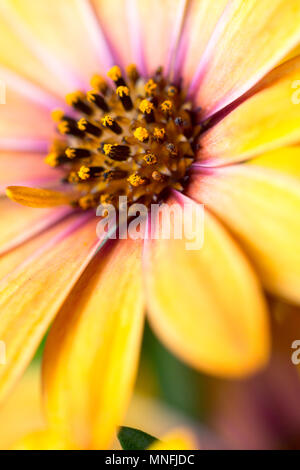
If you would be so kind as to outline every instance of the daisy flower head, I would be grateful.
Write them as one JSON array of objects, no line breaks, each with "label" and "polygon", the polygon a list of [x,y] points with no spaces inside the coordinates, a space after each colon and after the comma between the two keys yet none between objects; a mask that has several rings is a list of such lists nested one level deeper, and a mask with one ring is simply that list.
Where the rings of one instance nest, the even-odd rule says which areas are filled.
[{"label": "daisy flower head", "polygon": [[[7,344],[7,362],[0,370],[0,397],[4,397],[28,364],[41,339],[51,325],[43,361],[43,387],[50,425],[80,448],[107,448],[130,400],[137,367],[145,312],[156,334],[170,350],[194,368],[221,377],[241,377],[262,368],[268,360],[270,345],[266,292],[297,304],[300,300],[299,216],[300,200],[299,170],[300,108],[294,100],[300,73],[300,60],[297,47],[300,41],[300,5],[298,0],[163,0],[41,0],[2,0],[0,5],[1,41],[0,48],[0,77],[6,86],[6,104],[1,107],[0,131],[2,210],[1,238],[0,339]],[[142,202],[148,209],[152,203],[204,205],[204,244],[198,251],[186,251],[186,240],[151,239],[146,240],[110,239],[105,231],[96,236],[96,208],[103,203],[119,209],[119,196],[126,196],[129,203]],[[149,227],[159,223],[151,218]]]}]

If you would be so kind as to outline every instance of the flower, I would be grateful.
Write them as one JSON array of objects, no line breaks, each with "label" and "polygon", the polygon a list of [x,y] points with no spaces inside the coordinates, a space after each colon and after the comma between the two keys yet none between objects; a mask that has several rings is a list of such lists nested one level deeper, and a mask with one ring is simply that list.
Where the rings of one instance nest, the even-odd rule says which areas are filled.
[{"label": "flower", "polygon": [[[300,60],[296,48],[289,61],[284,60],[300,41],[300,6],[298,0],[208,1],[173,0],[172,4],[155,0],[126,1],[86,0],[51,1],[3,0],[0,6],[1,21],[0,74],[7,86],[7,104],[2,107],[0,134],[2,190],[9,185],[8,196],[30,207],[22,207],[2,197],[0,204],[4,216],[1,226],[1,259],[0,338],[7,344],[7,364],[0,369],[0,394],[4,396],[24,370],[40,340],[53,321],[44,357],[44,385],[46,406],[51,424],[79,447],[102,448],[109,446],[115,427],[120,423],[130,396],[138,360],[145,305],[153,328],[164,343],[185,361],[206,372],[223,376],[238,376],[252,372],[266,364],[269,352],[269,327],[263,288],[277,296],[299,303],[299,211],[300,203],[299,166],[300,108],[292,100],[293,85],[299,76]],[[99,128],[87,120],[92,105],[103,109],[102,130],[121,136],[122,129],[116,116],[109,116],[104,99],[107,84],[102,78],[108,70],[117,87],[124,86],[122,68],[133,63],[127,74],[134,83],[140,73],[147,81],[143,99],[154,100],[158,89],[154,71],[163,64],[170,88],[160,112],[160,124],[152,130],[160,150],[168,131],[162,124],[173,122],[180,127],[183,120],[175,120],[173,104],[179,99],[176,90],[185,90],[194,109],[201,107],[198,145],[189,171],[190,181],[183,195],[174,190],[171,198],[181,204],[187,200],[205,204],[205,240],[203,248],[195,253],[184,249],[184,240],[152,240],[145,243],[143,271],[141,267],[142,248],[140,243],[129,240],[108,241],[95,239],[95,220],[89,212],[72,207],[73,191],[61,191],[59,157],[65,158],[75,166],[76,150],[60,155],[62,142],[54,140],[55,147],[47,161],[54,169],[43,162],[48,146],[55,138],[49,112],[54,110],[61,134],[83,138],[84,132],[100,134]],[[93,207],[95,203],[89,180],[92,174],[80,168],[70,174],[69,184],[79,185],[80,174],[87,185],[87,193],[79,202],[81,209]],[[134,144],[148,146],[153,117],[152,110],[143,117],[145,125],[135,128]],[[133,172],[129,181],[118,173],[123,185],[133,182],[132,191],[144,191],[148,180]],[[185,170],[189,169],[175,133],[169,154],[182,157]],[[62,99],[67,93],[68,103],[81,113],[77,127],[73,117],[60,120],[70,111]],[[130,95],[119,93],[125,110],[133,105]],[[166,185],[166,180],[153,171],[155,184]],[[93,92],[86,95],[88,80],[92,77]],[[108,183],[114,175],[111,170],[105,174]],[[188,129],[195,131],[191,121]]]}]

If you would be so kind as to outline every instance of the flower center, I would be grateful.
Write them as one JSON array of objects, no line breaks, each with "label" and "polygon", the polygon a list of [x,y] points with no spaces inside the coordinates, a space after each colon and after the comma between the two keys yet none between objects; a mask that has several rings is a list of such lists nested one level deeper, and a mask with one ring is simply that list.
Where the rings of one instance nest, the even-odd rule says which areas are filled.
[{"label": "flower center", "polygon": [[104,78],[98,75],[92,78],[91,83],[93,89],[85,94],[80,91],[71,94],[66,97],[67,104],[74,109],[69,115],[58,109],[52,113],[61,137],[53,142],[50,153],[46,159],[46,163],[53,167],[62,167],[66,174],[63,181],[72,186],[74,193],[73,205],[85,209],[109,203],[118,208],[119,196],[127,196],[129,203],[138,202],[148,205],[161,200],[168,189],[173,188],[179,191],[183,190],[188,177],[188,170],[194,159],[195,143],[201,127],[194,124],[194,114],[191,102],[186,100],[184,92],[179,88],[167,82],[160,67],[153,77],[146,81],[140,77],[135,65],[129,65],[127,69],[127,80],[123,77],[119,66],[114,66],[108,73],[108,77],[115,83],[115,90],[109,86]]}]

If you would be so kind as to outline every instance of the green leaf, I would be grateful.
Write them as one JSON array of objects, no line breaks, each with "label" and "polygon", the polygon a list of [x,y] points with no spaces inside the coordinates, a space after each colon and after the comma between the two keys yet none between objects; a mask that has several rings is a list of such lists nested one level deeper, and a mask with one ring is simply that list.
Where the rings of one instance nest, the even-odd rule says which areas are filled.
[{"label": "green leaf", "polygon": [[154,442],[158,440],[156,438],[140,430],[128,427],[120,427],[118,434],[118,438],[120,443],[123,450],[145,450]]}]

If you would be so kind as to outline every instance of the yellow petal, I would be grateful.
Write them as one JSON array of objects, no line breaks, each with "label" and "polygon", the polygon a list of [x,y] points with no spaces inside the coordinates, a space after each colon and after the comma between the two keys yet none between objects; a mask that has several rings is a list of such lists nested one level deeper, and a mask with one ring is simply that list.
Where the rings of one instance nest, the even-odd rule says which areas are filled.
[{"label": "yellow petal", "polygon": [[97,256],[86,271],[63,307],[52,328],[47,343],[44,358],[44,387],[46,394],[46,405],[50,422],[80,448],[104,449],[110,445],[117,427],[121,424],[130,397],[134,382],[140,345],[143,322],[143,305],[140,266],[141,248],[138,243],[130,241],[118,241],[113,249]]},{"label": "yellow petal", "polygon": [[299,78],[300,68],[300,58],[296,58],[282,65],[269,74],[251,93],[250,97],[210,130],[204,134],[200,141],[201,149],[199,153],[199,159],[205,160],[208,165],[220,164],[245,160],[257,155],[280,147],[292,145],[298,142],[300,138],[300,104],[295,103],[300,91],[292,87],[293,83]]},{"label": "yellow petal", "polygon": [[95,221],[80,220],[77,216],[54,228],[53,238],[27,258],[23,259],[20,265],[14,270],[9,272],[0,282],[0,338],[6,345],[6,364],[0,366],[0,398],[3,398],[28,364],[36,348],[56,313],[91,258],[100,242],[96,239],[95,228]]},{"label": "yellow petal", "polygon": [[[16,29],[11,27],[11,25],[0,10],[0,28],[1,32],[0,53],[0,60],[1,66],[4,66],[20,76],[25,78],[33,83],[38,84],[41,88],[45,88],[56,94],[60,94],[63,98],[63,93],[60,89],[62,85],[57,79],[38,58],[28,46],[16,33]],[[0,9],[3,7],[4,2],[1,2]],[[6,81],[7,86],[10,85],[9,81]]]},{"label": "yellow petal", "polygon": [[63,437],[54,431],[47,429],[44,429],[27,434],[13,445],[11,450],[77,450],[72,444],[65,441]]},{"label": "yellow petal", "polygon": [[268,358],[269,342],[267,314],[260,286],[249,264],[238,247],[214,217],[205,210],[203,247],[197,250],[187,249],[186,239],[178,240],[149,240],[145,254],[145,272],[147,299],[150,321],[157,335],[176,355],[198,369],[222,376],[240,376],[251,372],[263,366]]},{"label": "yellow petal", "polygon": [[300,302],[300,250],[299,246],[300,230],[300,181],[291,176],[260,166],[246,164],[217,169],[210,175],[196,175],[189,189],[189,195],[205,204],[217,214],[227,225],[239,240],[254,264],[265,286],[270,292],[296,302]]},{"label": "yellow petal", "polygon": [[280,148],[270,152],[268,152],[253,159],[249,161],[249,165],[261,166],[275,170],[281,173],[287,174],[296,178],[300,178],[300,146],[293,146],[291,147]]},{"label": "yellow petal", "polygon": [[147,450],[195,450],[198,448],[195,437],[191,432],[186,429],[182,429],[178,428],[180,429],[175,429],[170,432],[164,436],[158,441],[154,442]]},{"label": "yellow petal", "polygon": [[43,416],[42,409],[40,387],[40,369],[36,366],[31,366],[26,372],[15,389],[5,401],[0,408],[0,450],[7,450],[18,440],[26,434],[41,428],[46,424]]},{"label": "yellow petal", "polygon": [[203,107],[205,116],[210,115],[232,102],[246,92],[253,86],[296,46],[300,39],[300,5],[298,0],[247,0],[234,0],[230,5],[231,13],[225,22],[223,29],[215,41],[209,52],[209,56],[200,72],[200,80],[197,80],[194,87],[197,93],[197,102]]},{"label": "yellow petal", "polygon": [[6,189],[6,193],[9,198],[14,201],[22,205],[35,208],[44,208],[70,204],[71,200],[70,194],[65,193],[52,190],[41,189],[35,188],[31,188],[19,186],[11,186]]},{"label": "yellow petal", "polygon": [[[50,80],[56,82],[56,92],[61,96],[82,85],[87,85],[91,76],[105,66],[105,55],[100,43],[97,49],[93,42],[93,25],[85,23],[85,17],[82,10],[87,2],[80,0],[69,0],[65,2],[57,0],[38,2],[31,0],[22,1],[16,0],[2,0],[0,8],[2,14],[18,36],[32,53],[49,72],[50,76],[45,82],[47,87]],[[13,60],[23,60],[22,56],[16,55]]]}]

